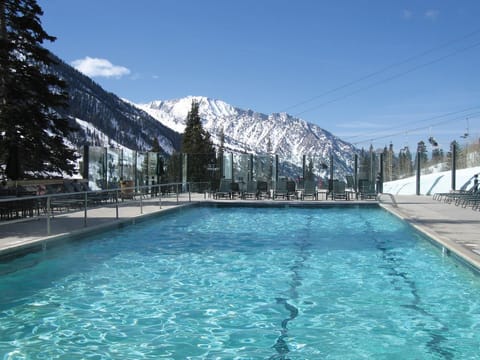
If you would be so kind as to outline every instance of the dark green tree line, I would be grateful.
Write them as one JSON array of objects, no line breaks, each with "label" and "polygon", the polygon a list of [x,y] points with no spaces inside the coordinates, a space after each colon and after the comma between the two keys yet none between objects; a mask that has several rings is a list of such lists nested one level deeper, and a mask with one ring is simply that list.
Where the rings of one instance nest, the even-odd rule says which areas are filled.
[{"label": "dark green tree line", "polygon": [[74,151],[65,145],[64,139],[72,130],[67,119],[59,115],[56,109],[66,106],[68,99],[65,83],[50,71],[54,61],[48,50],[41,46],[46,41],[53,42],[56,38],[48,34],[42,27],[40,18],[43,14],[42,10],[35,0],[0,0],[0,7],[0,164],[9,179],[18,179],[28,176],[45,176],[55,173],[65,173],[70,175],[74,173],[76,156]]},{"label": "dark green tree line", "polygon": [[215,150],[209,132],[204,129],[202,125],[199,113],[199,103],[194,101],[193,100],[191,108],[187,116],[186,127],[183,135],[182,146],[182,153],[188,154],[187,169],[187,177],[189,181],[208,181],[209,179],[208,168],[209,164],[215,163]]}]

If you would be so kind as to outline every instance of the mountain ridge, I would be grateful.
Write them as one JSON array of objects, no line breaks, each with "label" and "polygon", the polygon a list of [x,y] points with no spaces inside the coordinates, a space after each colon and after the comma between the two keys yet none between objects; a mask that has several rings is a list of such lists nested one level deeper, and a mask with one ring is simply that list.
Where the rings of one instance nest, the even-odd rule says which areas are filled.
[{"label": "mountain ridge", "polygon": [[52,54],[57,64],[53,69],[68,84],[69,96],[69,107],[65,110],[59,110],[80,128],[80,131],[68,138],[75,146],[90,145],[116,147],[120,146],[139,151],[147,151],[151,149],[154,139],[158,140],[164,155],[168,156],[181,150],[182,135],[188,113],[194,100],[199,102],[199,111],[204,127],[211,134],[214,145],[219,147],[222,131],[225,135],[225,151],[240,154],[277,154],[281,162],[288,164],[284,167],[300,174],[304,155],[315,159],[314,167],[317,173],[327,176],[324,164],[329,162],[330,154],[335,157],[335,171],[341,174],[352,173],[353,164],[354,146],[312,123],[285,113],[264,114],[250,109],[242,109],[220,100],[202,96],[191,96],[170,100],[155,100],[145,104],[136,104],[105,90],[91,79],[81,73]]},{"label": "mountain ridge", "polygon": [[353,145],[340,139],[331,133],[314,124],[288,114],[284,112],[280,113],[264,114],[250,109],[246,110],[231,105],[221,100],[200,96],[188,96],[183,98],[168,100],[156,100],[143,104],[135,104],[138,108],[148,113],[166,126],[183,133],[184,126],[192,101],[199,102],[199,113],[204,127],[211,134],[214,145],[219,146],[222,130],[225,135],[225,150],[237,153],[278,154],[282,160],[290,163],[297,167],[302,166],[303,155],[317,158],[324,163],[328,163],[331,154],[335,156],[337,168],[341,173],[351,172],[354,155],[357,151]]},{"label": "mountain ridge", "polygon": [[56,64],[52,66],[52,70],[67,83],[69,96],[68,107],[64,109],[56,109],[63,115],[71,119],[79,130],[68,139],[77,146],[88,145],[111,146],[100,139],[105,136],[97,136],[91,133],[91,129],[84,126],[74,119],[80,119],[90,124],[97,130],[115,142],[133,150],[146,151],[152,147],[154,138],[157,138],[164,153],[169,154],[173,151],[179,149],[182,135],[167,127],[136,107],[130,102],[124,101],[114,94],[105,90],[91,79],[64,62],[59,58],[51,54]]}]

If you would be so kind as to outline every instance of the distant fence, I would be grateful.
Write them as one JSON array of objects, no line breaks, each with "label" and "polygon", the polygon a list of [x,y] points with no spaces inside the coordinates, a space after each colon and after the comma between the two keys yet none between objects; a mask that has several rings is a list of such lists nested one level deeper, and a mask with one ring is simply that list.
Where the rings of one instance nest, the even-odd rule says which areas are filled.
[{"label": "distant fence", "polygon": [[169,183],[152,186],[132,187],[123,187],[114,189],[93,191],[82,189],[73,192],[38,195],[27,193],[0,197],[0,227],[14,223],[29,220],[44,220],[44,236],[51,235],[52,220],[70,213],[82,213],[84,227],[88,226],[89,212],[95,209],[107,209],[102,214],[108,214],[113,219],[118,219],[120,209],[125,206],[137,208],[138,214],[142,214],[144,206],[158,206],[160,209],[165,202],[178,204],[182,202],[192,202],[191,193],[195,191],[202,192],[209,188],[209,184],[190,184],[185,188],[183,183]]},{"label": "distant fence", "polygon": [[[265,181],[270,188],[275,188],[278,181],[286,178],[293,180],[301,187],[305,181],[314,182],[317,188],[331,190],[335,181],[343,182],[349,187],[359,191],[367,188],[372,189],[386,182],[413,176],[419,176],[440,171],[454,171],[467,167],[480,166],[480,145],[478,141],[462,145],[454,141],[447,150],[441,149],[434,139],[430,138],[428,142],[419,141],[417,148],[412,151],[406,146],[395,152],[393,145],[379,149],[370,148],[351,153],[342,152],[341,149],[333,149],[329,153],[304,155],[293,158],[288,154],[264,154],[258,155],[242,153],[192,154],[175,154],[168,156],[153,152],[142,152],[125,149],[85,146],[79,163],[80,171],[84,181],[88,181],[88,190],[109,190],[127,186],[135,188],[137,192],[148,187],[169,183],[181,183],[184,189],[188,183],[209,182],[212,188],[218,188],[221,179],[230,179],[234,182],[245,184],[250,181]],[[22,182],[10,182],[6,185],[11,188]],[[452,189],[457,187],[453,180]]]}]

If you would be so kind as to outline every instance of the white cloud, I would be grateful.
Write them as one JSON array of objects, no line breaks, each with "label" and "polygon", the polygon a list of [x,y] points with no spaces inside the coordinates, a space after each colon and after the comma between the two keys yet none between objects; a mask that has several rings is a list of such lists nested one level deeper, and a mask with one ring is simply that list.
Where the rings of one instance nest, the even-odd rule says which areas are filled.
[{"label": "white cloud", "polygon": [[439,11],[434,9],[430,9],[425,12],[425,17],[428,19],[433,20],[437,19],[439,15]]},{"label": "white cloud", "polygon": [[411,10],[405,9],[402,12],[402,17],[407,20],[410,20],[413,16],[413,12]]},{"label": "white cloud", "polygon": [[126,67],[114,65],[107,59],[93,58],[87,56],[83,59],[76,60],[71,63],[77,70],[90,77],[112,77],[119,78],[125,75],[130,74],[130,70]]}]

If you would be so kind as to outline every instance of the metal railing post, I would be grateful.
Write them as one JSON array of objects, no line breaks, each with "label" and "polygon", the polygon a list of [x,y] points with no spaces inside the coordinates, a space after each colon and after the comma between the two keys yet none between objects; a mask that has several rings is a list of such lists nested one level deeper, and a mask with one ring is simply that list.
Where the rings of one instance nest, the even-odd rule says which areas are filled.
[{"label": "metal railing post", "polygon": [[51,233],[50,214],[51,208],[51,196],[48,196],[47,199],[47,235],[49,236]]},{"label": "metal railing post", "polygon": [[116,207],[115,205],[116,211],[116,218],[118,221],[119,217],[119,213],[118,200],[118,190],[116,190],[115,193],[115,197]]},{"label": "metal railing post", "polygon": [[178,184],[179,186],[178,182],[176,185],[176,201],[178,205],[179,202],[179,188]]},{"label": "metal railing post", "polygon": [[84,227],[87,227],[87,217],[88,201],[88,194],[89,193],[85,192],[84,197]]},{"label": "metal railing post", "polygon": [[160,187],[159,189],[159,206],[161,210],[162,208],[162,192]]},{"label": "metal railing post", "polygon": [[191,202],[191,196],[190,183],[187,183],[188,189],[189,198],[189,202]]},{"label": "metal railing post", "polygon": [[144,195],[140,194],[140,213],[143,214],[143,196]]}]

